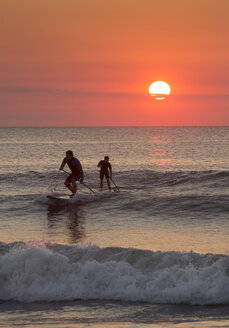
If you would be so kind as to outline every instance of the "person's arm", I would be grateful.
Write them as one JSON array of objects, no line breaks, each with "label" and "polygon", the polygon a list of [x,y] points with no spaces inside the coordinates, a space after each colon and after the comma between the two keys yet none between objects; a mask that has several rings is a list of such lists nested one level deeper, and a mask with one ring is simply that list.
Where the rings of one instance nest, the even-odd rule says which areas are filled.
[{"label": "person's arm", "polygon": [[76,166],[80,172],[80,176],[79,181],[81,183],[83,183],[84,178],[84,174],[82,166],[79,160],[77,159],[75,159],[75,162]]},{"label": "person's arm", "polygon": [[101,167],[101,161],[100,161],[97,166],[97,167]]},{"label": "person's arm", "polygon": [[66,162],[66,158],[64,158],[60,167],[59,170],[63,170],[64,167],[67,161]]},{"label": "person's arm", "polygon": [[80,174],[80,180],[79,178],[80,183],[83,183],[84,179],[84,173],[82,168],[81,167]]},{"label": "person's arm", "polygon": [[110,177],[112,180],[112,167],[110,163],[109,167],[110,173]]}]

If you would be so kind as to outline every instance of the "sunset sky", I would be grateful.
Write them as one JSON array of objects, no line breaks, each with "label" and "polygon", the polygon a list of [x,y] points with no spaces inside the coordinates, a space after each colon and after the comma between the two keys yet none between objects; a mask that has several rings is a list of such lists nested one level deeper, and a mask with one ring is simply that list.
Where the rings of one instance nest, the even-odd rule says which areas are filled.
[{"label": "sunset sky", "polygon": [[[0,126],[126,126],[215,125],[229,125],[229,0],[95,0],[1,0],[0,5]],[[171,88],[171,94],[167,99],[159,101],[152,98],[147,91],[151,83],[159,80],[167,82]]]}]

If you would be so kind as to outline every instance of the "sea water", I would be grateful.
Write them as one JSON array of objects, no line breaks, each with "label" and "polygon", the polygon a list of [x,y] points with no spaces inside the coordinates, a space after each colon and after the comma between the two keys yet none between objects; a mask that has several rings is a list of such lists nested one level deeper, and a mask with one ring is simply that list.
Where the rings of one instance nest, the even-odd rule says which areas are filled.
[{"label": "sea water", "polygon": [[[112,326],[120,327],[229,327],[229,256],[228,252],[229,216],[229,127],[73,127],[69,128],[0,128],[0,327],[22,326],[27,327],[88,327]],[[58,169],[68,149],[73,150],[75,156],[81,161],[84,171],[86,186],[78,184],[78,194],[69,201],[57,201],[47,198],[48,194],[69,193],[63,185],[67,175]],[[99,171],[97,164],[105,155],[109,156],[113,171],[113,192],[109,192],[105,180],[103,193],[99,191]]]}]

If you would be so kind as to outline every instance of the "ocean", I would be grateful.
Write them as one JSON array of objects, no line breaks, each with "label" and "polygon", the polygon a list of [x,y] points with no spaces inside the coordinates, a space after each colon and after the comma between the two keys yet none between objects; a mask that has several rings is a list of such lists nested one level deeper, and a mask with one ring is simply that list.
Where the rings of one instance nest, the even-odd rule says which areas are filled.
[{"label": "ocean", "polygon": [[[228,245],[229,227],[229,127],[40,127],[1,127],[0,133],[0,327],[94,327],[138,328],[143,327],[229,327],[229,249]],[[78,183],[78,194],[68,202],[49,199],[47,195],[69,194],[64,185],[67,174],[59,171],[60,164],[70,148],[81,162],[84,172],[84,185]],[[103,192],[99,191],[99,171],[97,164],[106,155],[110,157],[113,173],[112,192],[109,193],[105,179]]]}]

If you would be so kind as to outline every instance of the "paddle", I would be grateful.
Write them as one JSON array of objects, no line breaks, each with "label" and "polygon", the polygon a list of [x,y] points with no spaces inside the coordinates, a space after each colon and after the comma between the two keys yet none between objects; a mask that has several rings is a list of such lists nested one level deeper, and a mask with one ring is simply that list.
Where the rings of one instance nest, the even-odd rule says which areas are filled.
[{"label": "paddle", "polygon": [[70,173],[62,169],[63,170],[59,170],[61,171],[69,175],[70,175]]},{"label": "paddle", "polygon": [[92,192],[95,194],[95,192],[88,186],[86,184],[82,182],[82,184]]},{"label": "paddle", "polygon": [[[95,192],[88,186],[84,183],[82,181],[81,185],[82,184],[91,191],[91,192],[95,194]],[[64,172],[69,175],[70,175],[70,173],[64,170],[61,170]]]},{"label": "paddle", "polygon": [[110,179],[115,186],[120,193],[120,189],[119,188],[115,183],[111,177]]}]

